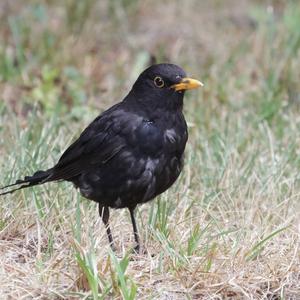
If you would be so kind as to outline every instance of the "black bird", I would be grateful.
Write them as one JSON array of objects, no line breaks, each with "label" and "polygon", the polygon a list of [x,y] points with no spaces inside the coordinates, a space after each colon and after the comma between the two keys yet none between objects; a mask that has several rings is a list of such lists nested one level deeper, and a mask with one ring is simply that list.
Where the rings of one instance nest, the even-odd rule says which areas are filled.
[{"label": "black bird", "polygon": [[134,211],[137,205],[151,200],[168,189],[178,177],[183,167],[183,156],[188,136],[187,125],[182,111],[183,107],[183,99],[185,90],[192,89],[202,86],[201,82],[187,77],[185,72],[178,66],[171,64],[157,64],[149,67],[139,76],[129,93],[123,100],[102,113],[85,129],[77,140],[64,152],[56,165],[45,171],[38,171],[32,175],[2,188],[17,187],[4,192],[0,195],[9,194],[21,189],[53,181],[65,180],[72,182],[79,189],[82,196],[99,203],[99,213],[105,225],[110,245],[113,249],[113,240],[109,224],[109,208],[129,208],[136,245],[135,250],[139,251],[140,245],[138,233],[134,215]]}]

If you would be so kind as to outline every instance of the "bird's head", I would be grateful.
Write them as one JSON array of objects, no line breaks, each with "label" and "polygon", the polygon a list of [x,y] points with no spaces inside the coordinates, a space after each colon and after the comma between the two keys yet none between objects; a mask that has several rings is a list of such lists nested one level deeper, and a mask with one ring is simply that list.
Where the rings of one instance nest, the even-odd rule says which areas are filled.
[{"label": "bird's head", "polygon": [[185,72],[178,66],[173,64],[157,64],[151,66],[142,72],[134,84],[131,92],[138,101],[146,105],[154,107],[162,107],[168,109],[176,109],[182,107],[184,93],[186,90],[193,89],[203,86],[203,85],[200,81],[187,77]]}]

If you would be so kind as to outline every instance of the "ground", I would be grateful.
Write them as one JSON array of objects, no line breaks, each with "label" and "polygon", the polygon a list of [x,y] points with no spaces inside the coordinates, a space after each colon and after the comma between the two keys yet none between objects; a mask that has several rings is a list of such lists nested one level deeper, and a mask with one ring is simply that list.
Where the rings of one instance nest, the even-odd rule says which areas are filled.
[{"label": "ground", "polygon": [[0,299],[286,299],[300,299],[300,200],[300,134],[300,10],[299,1],[254,1],[246,0],[210,1],[190,0],[182,1],[134,0],[40,1],[30,0],[25,2],[3,0],[0,5],[0,185],[5,185],[36,170],[51,167],[84,127],[100,112],[122,99],[142,69],[153,62],[171,62],[182,66],[189,75],[202,81],[205,88],[187,93],[184,110],[189,127],[189,139],[184,170],[175,186],[154,201],[138,208],[137,219],[145,254],[134,255],[129,252],[134,243],[129,214],[126,210],[113,211],[111,221],[118,249],[115,254],[110,251],[103,225],[98,216],[96,204],[82,198],[69,183],[53,183],[21,191],[0,198]]}]

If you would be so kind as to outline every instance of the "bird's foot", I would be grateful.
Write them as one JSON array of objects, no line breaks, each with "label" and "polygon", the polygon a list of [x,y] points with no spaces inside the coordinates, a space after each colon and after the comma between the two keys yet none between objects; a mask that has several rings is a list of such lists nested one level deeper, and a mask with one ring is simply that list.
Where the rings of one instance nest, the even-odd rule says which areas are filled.
[{"label": "bird's foot", "polygon": [[110,247],[113,252],[116,253],[117,251],[117,249],[114,243],[110,243]]},{"label": "bird's foot", "polygon": [[137,255],[143,255],[147,254],[147,250],[144,248],[142,246],[142,249],[138,243],[132,250],[132,254]]},{"label": "bird's foot", "polygon": [[133,249],[133,253],[136,254],[140,254],[140,249],[141,251],[140,246],[138,243]]}]

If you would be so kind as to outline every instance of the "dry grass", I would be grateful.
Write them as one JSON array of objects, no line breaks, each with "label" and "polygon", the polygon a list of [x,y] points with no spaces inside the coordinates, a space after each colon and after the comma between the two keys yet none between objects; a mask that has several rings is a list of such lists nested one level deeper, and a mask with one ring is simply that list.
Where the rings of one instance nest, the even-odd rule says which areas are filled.
[{"label": "dry grass", "polygon": [[300,233],[299,135],[300,71],[300,9],[297,1],[269,1],[263,4],[258,1],[162,1],[86,1],[74,6],[75,1],[31,1],[25,5],[18,1],[2,1],[0,5],[0,163],[1,167],[0,182],[5,184],[36,170],[49,167],[58,159],[59,155],[98,112],[123,97],[136,76],[155,55],[158,61],[170,61],[183,66],[187,72],[205,82],[205,88],[199,92],[191,92],[186,99],[185,111],[190,127],[185,170],[175,186],[156,200],[139,208],[137,219],[146,254],[137,256],[128,253],[133,241],[129,216],[126,210],[112,212],[112,229],[118,248],[116,256],[109,250],[104,228],[98,216],[95,204],[84,199],[67,183],[49,184],[1,198],[0,219],[0,299],[288,299],[300,299],[300,261],[299,241]]}]

